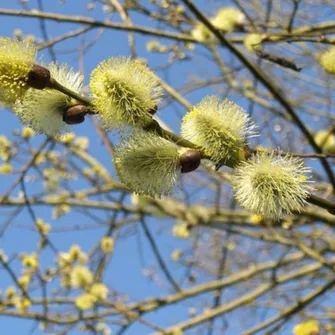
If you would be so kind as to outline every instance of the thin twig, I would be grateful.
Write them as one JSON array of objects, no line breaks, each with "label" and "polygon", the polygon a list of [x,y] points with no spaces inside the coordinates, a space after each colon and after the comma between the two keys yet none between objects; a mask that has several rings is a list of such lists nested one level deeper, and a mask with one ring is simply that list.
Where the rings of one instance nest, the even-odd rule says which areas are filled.
[{"label": "thin twig", "polygon": [[163,272],[170,283],[174,288],[177,292],[181,292],[181,288],[179,286],[173,278],[168,269],[161,255],[154,239],[149,230],[145,221],[144,217],[142,216],[140,220],[141,225],[150,244],[159,264]]}]

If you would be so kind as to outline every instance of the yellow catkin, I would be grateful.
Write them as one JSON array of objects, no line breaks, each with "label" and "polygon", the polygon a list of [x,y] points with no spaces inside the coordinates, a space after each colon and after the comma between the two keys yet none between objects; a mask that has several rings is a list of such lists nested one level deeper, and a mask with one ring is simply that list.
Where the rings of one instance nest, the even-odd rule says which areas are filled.
[{"label": "yellow catkin", "polygon": [[91,75],[90,85],[93,101],[97,108],[104,126],[108,129],[113,128],[117,128],[123,125],[142,126],[148,125],[152,119],[152,111],[155,110],[161,99],[162,93],[162,89],[157,78],[144,62],[123,57],[114,57],[100,63],[93,71]]},{"label": "yellow catkin", "polygon": [[335,151],[335,137],[332,131],[326,130],[322,130],[318,132],[317,132],[314,137],[315,142],[325,151],[327,152],[334,153]]},{"label": "yellow catkin", "polygon": [[204,24],[200,23],[197,23],[193,28],[191,32],[191,35],[198,41],[204,43],[211,43],[215,42],[216,39],[214,35]]},{"label": "yellow catkin", "polygon": [[103,252],[107,253],[111,253],[113,251],[114,247],[114,239],[110,237],[106,236],[102,238],[100,243],[101,249]]},{"label": "yellow catkin", "polygon": [[35,135],[35,134],[34,130],[28,127],[24,127],[21,132],[21,136],[26,139],[29,139]]},{"label": "yellow catkin", "polygon": [[75,304],[78,309],[82,310],[86,310],[90,309],[94,307],[96,301],[96,297],[88,293],[83,293],[85,294],[82,294],[75,299]]},{"label": "yellow catkin", "polygon": [[177,261],[181,258],[183,254],[183,250],[179,249],[175,249],[171,254],[171,258],[173,261]]},{"label": "yellow catkin", "polygon": [[117,174],[121,181],[123,183],[138,194],[147,195],[154,197],[158,197],[164,195],[168,195],[172,193],[179,179],[180,170],[179,153],[177,146],[167,140],[162,138],[155,134],[142,131],[136,131],[130,136],[124,139],[115,149],[114,162]]},{"label": "yellow catkin", "polygon": [[85,288],[91,284],[92,284],[94,278],[92,273],[87,267],[79,265],[75,265],[71,270],[70,277],[71,282],[71,286],[74,288]]},{"label": "yellow catkin", "polygon": [[24,313],[28,310],[31,305],[31,301],[27,298],[21,297],[15,297],[13,298],[14,304],[15,306],[20,313]]},{"label": "yellow catkin", "polygon": [[263,219],[264,218],[260,215],[254,214],[250,217],[250,220],[249,218],[250,223],[257,225],[262,223]]},{"label": "yellow catkin", "polygon": [[335,46],[333,46],[322,54],[319,58],[319,62],[320,64],[327,72],[332,74],[335,75]]},{"label": "yellow catkin", "polygon": [[184,117],[182,121],[181,130],[182,136],[204,149],[206,154],[216,163],[223,162],[227,164],[229,161],[234,162],[239,161],[241,153],[243,153],[243,149],[247,142],[247,138],[257,135],[256,129],[249,116],[242,108],[233,102],[227,99],[221,100],[215,96],[207,96],[199,103],[190,109],[190,110]]},{"label": "yellow catkin", "polygon": [[244,39],[244,45],[248,51],[253,52],[261,50],[262,46],[263,36],[260,34],[254,33],[250,33],[252,34],[248,34]]},{"label": "yellow catkin", "polygon": [[241,11],[234,7],[225,7],[220,9],[219,9],[217,13],[213,19],[211,20],[213,25],[218,29],[224,32],[233,32],[238,26],[243,24],[245,19],[245,16]]},{"label": "yellow catkin", "polygon": [[304,206],[312,188],[309,185],[308,180],[310,177],[311,169],[304,166],[303,160],[299,158],[288,156],[283,156],[272,153],[263,152],[256,155],[252,156],[250,160],[242,162],[236,168],[231,181],[235,197],[238,203],[253,213],[261,215],[265,218],[271,218],[277,220],[283,217],[284,214],[302,210]]},{"label": "yellow catkin", "polygon": [[182,222],[178,222],[178,223],[174,225],[172,232],[175,237],[182,239],[186,239],[190,237],[190,230],[187,224],[188,223]]},{"label": "yellow catkin", "polygon": [[38,255],[35,253],[30,254],[32,255],[24,254],[21,257],[22,265],[29,269],[33,271],[37,270],[38,266],[39,268]]},{"label": "yellow catkin", "polygon": [[92,285],[93,286],[89,289],[89,293],[94,296],[97,300],[101,300],[102,301],[107,299],[108,293],[109,291],[105,284],[101,283],[96,283]]},{"label": "yellow catkin", "polygon": [[[38,90],[33,88],[29,88],[22,99],[18,99],[14,105],[13,108],[14,113],[18,116],[23,124],[30,127],[38,133],[43,133],[52,137],[60,137],[69,130],[69,126],[63,121],[63,113],[65,109],[77,103],[77,101],[58,91],[50,88],[46,88],[42,90]],[[65,87],[79,94],[82,88],[83,76],[73,70],[66,65],[53,62],[48,64],[44,65],[50,72],[52,78]]]},{"label": "yellow catkin", "polygon": [[11,174],[13,170],[13,168],[11,164],[6,162],[0,165],[0,174]]},{"label": "yellow catkin", "polygon": [[8,107],[12,106],[18,98],[22,97],[28,88],[27,81],[29,72],[35,62],[36,52],[36,47],[30,43],[26,44],[17,40],[8,38],[0,38],[0,103]]},{"label": "yellow catkin", "polygon": [[309,320],[299,324],[294,327],[293,332],[294,335],[309,335],[313,333],[318,334],[319,334],[320,328],[319,322],[315,320]]},{"label": "yellow catkin", "polygon": [[51,226],[43,221],[42,219],[38,218],[36,221],[36,226],[39,231],[40,232],[44,235],[47,235],[49,232],[51,228]]}]

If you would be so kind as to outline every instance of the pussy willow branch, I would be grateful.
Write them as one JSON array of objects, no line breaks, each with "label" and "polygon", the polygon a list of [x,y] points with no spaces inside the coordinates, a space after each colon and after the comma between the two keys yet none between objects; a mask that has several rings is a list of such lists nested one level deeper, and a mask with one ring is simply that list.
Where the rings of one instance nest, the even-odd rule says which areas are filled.
[{"label": "pussy willow branch", "polygon": [[[163,37],[197,43],[198,42],[189,36],[152,30],[148,28],[107,22],[96,21],[87,17],[60,15],[52,13],[47,13],[35,11],[31,12],[16,10],[0,9],[0,15],[42,18],[53,20],[60,22],[73,22],[91,25],[93,27],[103,27],[137,32],[145,34],[155,35]],[[261,71],[252,64],[227,40],[223,37],[190,1],[184,0],[183,1],[218,38],[222,44],[230,49],[247,67],[254,75],[258,76],[262,82],[271,92],[285,108],[302,131],[312,146],[318,153],[323,153],[322,152],[315,142],[314,139],[307,129],[300,120],[286,100],[273,85],[273,83],[264,76]],[[294,29],[291,34],[313,34],[323,32],[330,32],[335,29],[335,22],[327,22],[311,27],[302,27]],[[327,161],[322,157],[320,157],[321,162],[333,186],[334,191],[335,189],[335,179]],[[79,101],[83,102],[82,100],[78,99]]]},{"label": "pussy willow branch", "polygon": [[[84,319],[85,321],[86,314],[85,312],[83,320]],[[318,271],[316,271],[316,276],[317,274],[318,273],[320,272]],[[156,299],[159,301],[160,301],[160,298]],[[322,211],[326,214],[328,214],[324,211]],[[39,315],[42,315],[42,319],[44,316],[41,314]],[[38,319],[38,317],[35,318]]]},{"label": "pussy willow branch", "polygon": [[[137,25],[132,25],[116,23],[112,22],[95,20],[89,17],[73,15],[66,15],[35,10],[30,11],[0,8],[0,15],[7,16],[34,18],[41,18],[58,22],[67,22],[81,24],[85,24],[93,28],[108,28],[118,30],[131,31],[142,34],[156,36],[175,40],[188,42],[201,43],[189,35],[170,32],[157,29],[153,29]],[[280,33],[275,33],[270,35],[274,41],[278,41],[292,38],[296,38],[306,36],[318,36],[321,34],[330,34],[335,32],[335,21],[329,21],[310,26],[305,26],[297,27],[290,32]],[[231,38],[231,42],[241,43],[243,42],[243,38],[237,36]]]},{"label": "pussy willow branch", "polygon": [[163,30],[153,29],[141,26],[110,22],[106,21],[98,21],[91,18],[90,17],[65,15],[53,13],[41,12],[36,10],[34,11],[30,11],[16,10],[0,8],[0,15],[14,16],[19,17],[23,17],[42,18],[54,21],[61,22],[70,22],[80,24],[84,24],[88,25],[93,28],[111,28],[116,30],[131,31],[147,35],[162,37],[179,41],[198,43],[199,42],[190,35],[183,34],[164,31]]},{"label": "pussy willow branch", "polygon": [[[235,55],[241,63],[245,65],[248,70],[261,82],[283,107],[304,135],[310,144],[317,153],[322,153],[322,151],[315,141],[313,136],[292,107],[290,103],[282,93],[273,80],[270,79],[263,71],[260,67],[253,63],[235,46],[231,42],[227,40],[225,36],[212,25],[212,24],[190,0],[181,0],[190,10],[215,36],[220,42],[222,46],[226,47],[231,53]],[[335,192],[335,178],[330,166],[325,158],[320,158],[320,161],[327,175],[329,180],[333,187],[333,192]]]},{"label": "pussy willow branch", "polygon": [[[249,303],[253,300],[261,297],[275,287],[279,286],[296,279],[313,273],[315,270],[315,265],[309,265],[303,266],[297,271],[293,271],[283,275],[277,276],[276,280],[271,282],[260,285],[255,289],[228,302],[218,307],[205,312],[173,326],[164,330],[167,332],[172,332],[176,328],[183,330],[189,329],[208,321],[218,316],[229,312],[241,306],[245,305]],[[321,266],[318,262],[317,267]],[[331,288],[327,286],[327,289]]]},{"label": "pussy willow branch", "polygon": [[[205,154],[203,149],[190,141],[163,128],[159,124],[156,120],[152,120],[150,124],[144,128],[144,130],[157,132],[160,136],[166,139],[175,143],[180,146],[193,149],[199,150],[202,154],[202,159],[210,159],[210,157]],[[90,108],[94,111],[94,104],[87,98],[69,89],[58,83],[55,79],[51,78],[50,87],[63,93],[71,97],[84,104]],[[335,204],[332,203],[326,200],[313,195],[312,195],[306,200],[317,206],[328,210],[330,213],[335,215]],[[245,155],[243,151],[244,150],[240,150],[240,158],[245,160]],[[234,164],[228,161],[224,164],[231,167],[234,167]]]},{"label": "pussy willow branch", "polygon": [[[162,307],[180,302],[205,293],[232,286],[238,283],[249,280],[254,277],[264,272],[271,271],[276,268],[294,264],[304,258],[304,254],[300,252],[295,253],[287,256],[279,262],[278,260],[263,262],[265,263],[253,264],[245,269],[233,273],[223,279],[203,283],[193,287],[184,289],[182,292],[173,293],[166,296],[155,298],[149,298],[140,302],[132,303],[128,305],[128,309],[140,312],[140,313],[149,312],[155,310],[157,306]],[[48,300],[49,304],[54,304],[58,305],[67,304],[74,304],[76,298],[68,297],[53,297]],[[43,303],[43,300],[35,297],[31,299],[32,304],[38,305]],[[107,300],[102,306],[109,307],[113,307]],[[314,263],[316,264],[318,270],[321,266],[321,264]]]},{"label": "pussy willow branch", "polygon": [[[203,152],[202,148],[187,140],[182,137],[162,128],[157,121],[153,120],[144,130],[151,131],[156,131],[160,136],[173,142],[181,146],[188,148],[196,149]],[[95,114],[94,109],[94,104],[87,98],[65,87],[56,81],[55,79],[51,78],[50,87],[63,93],[71,97],[87,106],[92,109],[92,113]],[[204,154],[203,154],[203,158],[210,158]]]},{"label": "pussy willow branch", "polygon": [[[133,303],[125,306],[129,312],[133,311],[138,312],[142,315],[158,309],[165,306],[172,305],[185,300],[196,297],[201,294],[207,293],[216,290],[220,288],[229,287],[237,283],[240,283],[260,274],[264,272],[272,270],[282,266],[285,266],[299,261],[305,256],[300,252],[298,252],[288,256],[281,260],[271,261],[251,266],[248,268],[232,274],[223,279],[218,280],[198,285],[194,287],[183,290],[182,292],[176,293],[162,297],[144,300],[139,303]],[[297,270],[295,272],[297,278],[316,272],[322,268],[322,264],[315,262],[306,266],[302,266]],[[52,304],[61,305],[64,304],[74,304],[74,298],[62,297],[50,298],[47,303]],[[102,307],[109,308],[114,307],[114,309],[107,309],[101,313],[107,313],[104,315],[115,315],[119,313],[114,304],[107,301],[102,304]],[[46,320],[53,323],[62,323],[73,322],[73,320],[62,318],[56,320],[50,317]],[[44,300],[37,298],[32,298],[32,304],[37,305],[42,304]]]},{"label": "pussy willow branch", "polygon": [[[286,156],[288,155],[293,157],[308,158],[335,158],[335,154],[329,153],[319,153],[321,154],[313,153],[301,153],[287,152],[275,149],[272,151],[274,152],[278,155],[282,156]],[[249,148],[252,153],[262,152],[266,152],[269,150],[265,149],[251,149]]]},{"label": "pussy willow branch", "polygon": [[[66,203],[69,207],[100,210],[108,210],[121,211],[128,214],[138,214],[138,207],[120,204],[109,201],[84,200],[80,199],[66,198],[67,193],[59,196],[33,197],[30,198],[30,204],[36,206],[58,206]],[[236,225],[245,225],[250,226],[250,213],[243,211],[232,211],[222,210],[216,214],[216,209],[203,207],[207,216],[211,217],[211,222],[207,223],[201,223],[201,219],[197,219],[196,224],[201,224],[207,227],[213,226],[218,227],[223,225],[228,221]],[[181,206],[180,202],[169,200],[165,200],[165,206],[160,200],[152,199],[152,205],[141,209],[143,214],[156,217],[162,213],[177,219],[185,220],[185,212],[192,212],[193,207]],[[306,218],[323,222],[332,227],[335,227],[335,218],[327,212],[313,209],[307,209],[299,215]],[[4,206],[15,206],[13,207],[25,206],[25,200],[18,198],[10,198],[4,199],[0,198]],[[90,189],[84,194],[91,195],[105,193],[119,189],[118,187],[110,189],[107,186],[98,188],[97,190]],[[121,190],[124,190],[125,188],[121,185]],[[252,227],[256,227],[253,223]],[[310,225],[310,222],[305,223]]]},{"label": "pussy willow branch", "polygon": [[[334,258],[331,262],[323,256],[326,252],[333,249],[330,244],[326,247],[321,249],[317,249],[306,244],[300,241],[307,236],[300,235],[284,236],[273,228],[263,231],[255,231],[251,229],[239,228],[232,228],[231,231],[234,235],[241,236],[253,239],[256,241],[263,241],[277,244],[281,246],[285,246],[300,250],[304,254],[310,258],[316,261],[321,265],[328,268],[333,272],[335,271],[334,262]],[[217,227],[209,227],[215,229],[220,229]]]},{"label": "pussy willow branch", "polygon": [[31,300],[30,296],[25,288],[20,284],[16,275],[14,271],[9,265],[7,261],[7,260],[2,257],[0,257],[0,263],[7,272],[15,284],[20,290],[23,296],[30,301],[32,301]]},{"label": "pussy willow branch", "polygon": [[291,32],[293,27],[294,22],[296,15],[298,12],[298,10],[301,0],[294,0],[293,3],[293,11],[291,13],[288,24],[287,29],[288,32]]},{"label": "pussy willow branch", "polygon": [[88,27],[81,28],[67,33],[48,41],[49,42],[39,43],[37,46],[38,50],[40,51],[56,44],[64,41],[70,38],[76,37],[81,35],[91,30],[92,29],[89,25]]},{"label": "pussy willow branch", "polygon": [[307,294],[301,298],[295,303],[282,311],[276,315],[272,317],[252,328],[243,333],[243,335],[250,335],[255,334],[282,319],[287,321],[297,312],[305,308],[317,298],[327,291],[333,288],[335,284],[335,280],[331,280],[323,286],[317,288],[313,291]]}]

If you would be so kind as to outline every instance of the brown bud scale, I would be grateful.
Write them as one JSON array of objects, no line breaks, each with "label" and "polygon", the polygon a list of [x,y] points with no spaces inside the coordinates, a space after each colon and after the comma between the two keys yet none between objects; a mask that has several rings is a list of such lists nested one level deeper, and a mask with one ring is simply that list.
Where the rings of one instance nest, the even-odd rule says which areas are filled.
[{"label": "brown bud scale", "polygon": [[70,125],[79,124],[85,121],[85,116],[87,113],[87,107],[83,105],[76,105],[64,110],[63,115],[63,121],[66,123]]},{"label": "brown bud scale", "polygon": [[34,64],[28,74],[28,78],[27,83],[30,87],[37,89],[43,89],[48,86],[49,86],[51,77],[50,72],[49,70],[39,65],[35,64]]},{"label": "brown bud scale", "polygon": [[195,170],[200,166],[201,160],[201,154],[198,150],[190,149],[183,153],[180,157],[181,173],[187,173]]}]

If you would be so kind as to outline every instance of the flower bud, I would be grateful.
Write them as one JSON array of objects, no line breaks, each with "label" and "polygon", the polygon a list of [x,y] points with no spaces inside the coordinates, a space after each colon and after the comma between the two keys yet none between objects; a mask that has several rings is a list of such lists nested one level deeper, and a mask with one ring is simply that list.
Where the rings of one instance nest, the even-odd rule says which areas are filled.
[{"label": "flower bud", "polygon": [[30,70],[28,74],[27,84],[31,87],[39,90],[43,89],[49,85],[50,83],[51,76],[50,71],[46,68],[42,66],[35,64],[34,64]]},{"label": "flower bud", "polygon": [[[18,100],[13,107],[14,112],[20,119],[23,124],[29,126],[37,132],[46,134],[53,137],[58,136],[68,131],[69,127],[66,124],[75,124],[83,122],[84,118],[83,113],[84,108],[79,106],[77,101],[62,93],[56,90],[47,87],[42,90],[33,88],[29,88],[26,92],[23,97]],[[81,75],[68,68],[66,65],[60,65],[56,63],[51,63],[45,66],[50,72],[52,78],[65,87],[79,94],[82,87],[82,83],[83,79]]]},{"label": "flower bud", "polygon": [[200,166],[201,160],[201,153],[197,150],[192,149],[184,152],[180,157],[181,172],[184,173],[190,172],[195,170]]},{"label": "flower bud", "polygon": [[70,107],[63,112],[63,120],[66,124],[71,125],[75,124],[79,124],[85,121],[85,116],[87,113],[87,107],[83,105],[76,105],[71,107]]}]

